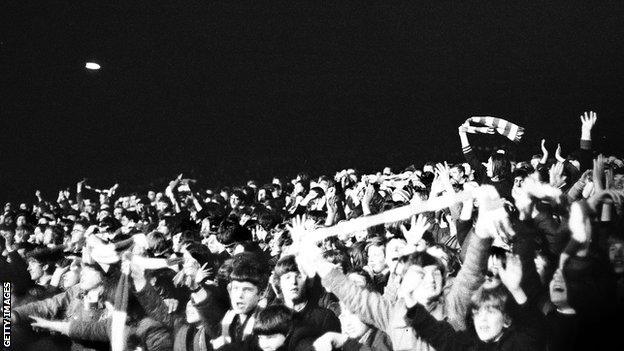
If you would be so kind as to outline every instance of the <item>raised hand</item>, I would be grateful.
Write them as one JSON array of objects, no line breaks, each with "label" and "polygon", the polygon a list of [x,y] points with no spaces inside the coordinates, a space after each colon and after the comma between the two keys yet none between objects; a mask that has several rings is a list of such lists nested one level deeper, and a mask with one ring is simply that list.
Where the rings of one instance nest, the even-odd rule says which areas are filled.
[{"label": "raised hand", "polygon": [[545,164],[547,161],[549,154],[549,153],[545,145],[545,139],[542,139],[541,142],[542,157],[540,161],[541,164]]},{"label": "raised hand", "polygon": [[558,162],[563,162],[565,161],[565,157],[564,159],[561,154],[562,150],[560,143],[559,144],[558,142],[557,147],[555,154],[555,158],[556,158]]},{"label": "raised hand", "polygon": [[348,339],[347,335],[334,332],[328,332],[317,338],[313,345],[313,349],[316,351],[330,351],[341,348]]},{"label": "raised hand", "polygon": [[69,333],[69,322],[58,321],[48,320],[37,316],[31,315],[30,318],[34,320],[31,324],[32,327],[35,328],[43,329],[52,331],[62,333],[66,335]]},{"label": "raised hand", "polygon": [[293,252],[298,252],[298,249],[304,238],[307,232],[305,225],[307,219],[305,215],[301,216],[297,216],[292,219],[291,224],[287,225],[286,224],[286,228],[289,232],[291,236],[293,243],[292,247],[295,251]]},{"label": "raised hand", "polygon": [[61,279],[63,275],[64,274],[69,270],[70,266],[68,265],[64,267],[56,267],[54,272],[50,281],[50,285],[53,286],[58,287],[60,284]]},{"label": "raised hand", "polygon": [[375,192],[375,190],[372,184],[368,184],[365,189],[363,195],[362,199],[362,203],[370,204],[374,196]]},{"label": "raised hand", "polygon": [[416,246],[420,241],[426,231],[430,228],[430,224],[424,215],[412,216],[411,221],[410,229],[409,230],[401,223],[400,228],[408,244]]},{"label": "raised hand", "polygon": [[595,124],[597,120],[597,113],[592,111],[588,111],[590,112],[584,112],[584,114],[580,116],[581,121],[583,130],[591,130]]},{"label": "raised hand", "polygon": [[178,310],[179,302],[177,299],[170,298],[168,299],[163,299],[164,304],[167,306],[168,310],[168,314],[171,314]]},{"label": "raised hand", "polygon": [[212,268],[208,267],[208,263],[206,263],[198,270],[197,271],[195,277],[195,281],[197,284],[204,283],[211,276],[212,272]]},{"label": "raised hand", "polygon": [[548,184],[541,183],[537,181],[530,177],[527,177],[524,181],[521,188],[529,197],[541,200],[547,200],[551,202],[557,203],[560,201],[560,197],[562,193],[561,190],[555,187]]},{"label": "raised hand", "polygon": [[506,262],[506,267],[500,267],[498,273],[501,279],[502,283],[506,286],[509,291],[515,291],[519,289],[522,278],[522,264],[519,255],[507,253]]},{"label": "raised hand", "polygon": [[447,162],[445,161],[443,164],[441,163],[436,164],[436,170],[439,175],[441,179],[441,180],[445,180],[450,179],[450,168]]},{"label": "raised hand", "polygon": [[508,215],[504,207],[504,202],[500,197],[496,189],[490,185],[482,185],[477,196],[477,202],[479,206],[479,213],[475,227],[475,233],[482,238],[490,237],[490,238],[502,240],[506,244],[515,233],[510,223]]},{"label": "raised hand", "polygon": [[593,179],[594,188],[596,193],[600,192],[605,189],[605,184],[604,186],[603,178],[605,166],[605,160],[604,156],[600,153],[595,160],[594,158],[593,166],[592,181]]},{"label": "raised hand", "polygon": [[563,162],[559,162],[553,165],[552,165],[549,171],[549,182],[553,187],[560,188],[564,187],[566,185],[566,181],[567,177],[562,175],[564,167],[564,166]]}]

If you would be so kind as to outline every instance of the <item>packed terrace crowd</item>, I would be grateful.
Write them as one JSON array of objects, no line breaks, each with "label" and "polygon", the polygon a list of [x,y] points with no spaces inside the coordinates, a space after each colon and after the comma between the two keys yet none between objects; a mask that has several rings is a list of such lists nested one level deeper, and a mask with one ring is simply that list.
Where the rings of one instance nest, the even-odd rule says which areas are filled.
[{"label": "packed terrace crowd", "polygon": [[458,163],[430,163],[396,172],[389,168],[375,174],[361,174],[353,169],[314,177],[302,172],[293,179],[273,179],[265,184],[250,179],[244,186],[202,190],[195,181],[180,175],[165,188],[139,194],[123,188],[95,189],[82,180],[74,189],[59,191],[57,199],[47,199],[37,190],[35,204],[6,204],[0,223],[0,279],[11,298],[10,330],[12,350],[265,350],[551,350],[610,349],[620,338],[624,289],[624,237],[623,233],[624,163],[615,156],[598,154],[592,150],[591,134],[598,117],[592,111],[581,114],[579,150],[564,156],[560,148],[550,153],[542,140],[541,153],[528,160],[511,160],[507,152],[498,149],[486,159],[478,159],[469,142],[469,133],[500,134],[518,142],[523,128],[496,118],[471,118],[458,129],[465,159]]}]

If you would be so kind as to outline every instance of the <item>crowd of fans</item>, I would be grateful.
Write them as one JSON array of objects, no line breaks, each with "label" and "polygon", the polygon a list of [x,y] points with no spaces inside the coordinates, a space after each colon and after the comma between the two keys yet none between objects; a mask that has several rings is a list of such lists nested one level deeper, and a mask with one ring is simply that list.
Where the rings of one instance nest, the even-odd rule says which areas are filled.
[{"label": "crowd of fans", "polygon": [[498,150],[481,163],[469,144],[467,124],[458,127],[465,162],[429,164],[394,172],[389,168],[369,176],[348,168],[330,176],[311,177],[304,172],[289,180],[275,178],[267,185],[251,180],[241,187],[200,190],[194,180],[178,176],[160,193],[157,188],[145,194],[125,193],[116,185],[108,189],[94,189],[81,180],[74,194],[62,190],[54,201],[37,192],[35,204],[6,204],[0,220],[0,281],[11,283],[11,340],[14,350],[386,350],[553,350],[608,349],[619,340],[624,292],[624,237],[623,233],[624,163],[615,156],[596,155],[592,150],[591,131],[598,118],[592,111],[581,116],[580,150],[564,157],[558,147],[552,159],[543,140],[542,153],[524,161],[510,160],[505,150]]}]

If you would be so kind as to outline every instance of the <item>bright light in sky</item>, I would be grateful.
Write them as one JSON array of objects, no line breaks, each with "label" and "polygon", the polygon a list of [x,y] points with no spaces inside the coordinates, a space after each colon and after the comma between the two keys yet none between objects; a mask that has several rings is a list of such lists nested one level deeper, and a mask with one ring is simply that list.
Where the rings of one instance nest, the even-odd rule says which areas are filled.
[{"label": "bright light in sky", "polygon": [[102,67],[100,65],[94,62],[87,62],[85,65],[86,68],[92,70],[98,70]]}]

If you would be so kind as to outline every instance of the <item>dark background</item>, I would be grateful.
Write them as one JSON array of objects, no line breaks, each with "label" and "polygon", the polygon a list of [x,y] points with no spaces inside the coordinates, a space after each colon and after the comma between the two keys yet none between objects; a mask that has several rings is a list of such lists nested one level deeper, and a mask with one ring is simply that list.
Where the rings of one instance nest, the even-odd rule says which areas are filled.
[{"label": "dark background", "polygon": [[[388,165],[400,168],[430,160],[460,160],[457,126],[470,115],[502,116],[527,128],[527,134],[516,151],[523,156],[539,152],[538,140],[546,136],[553,154],[556,141],[562,141],[564,153],[576,147],[580,133],[579,115],[587,109],[600,112],[594,136],[598,149],[622,152],[624,52],[624,2],[596,4],[569,2],[548,5],[524,1],[513,4],[436,1],[385,2],[215,1],[4,1],[0,6],[1,142],[0,201],[30,199],[38,187],[50,198],[60,186],[69,186],[86,176],[95,187],[122,183],[121,191],[161,183],[182,171],[202,179],[206,185],[233,184],[252,177],[264,182],[273,174],[285,175],[304,170],[317,174],[354,166],[367,172]],[[84,63],[91,60],[103,65],[99,72],[86,71]],[[494,138],[473,138],[474,143],[491,142]]]}]

